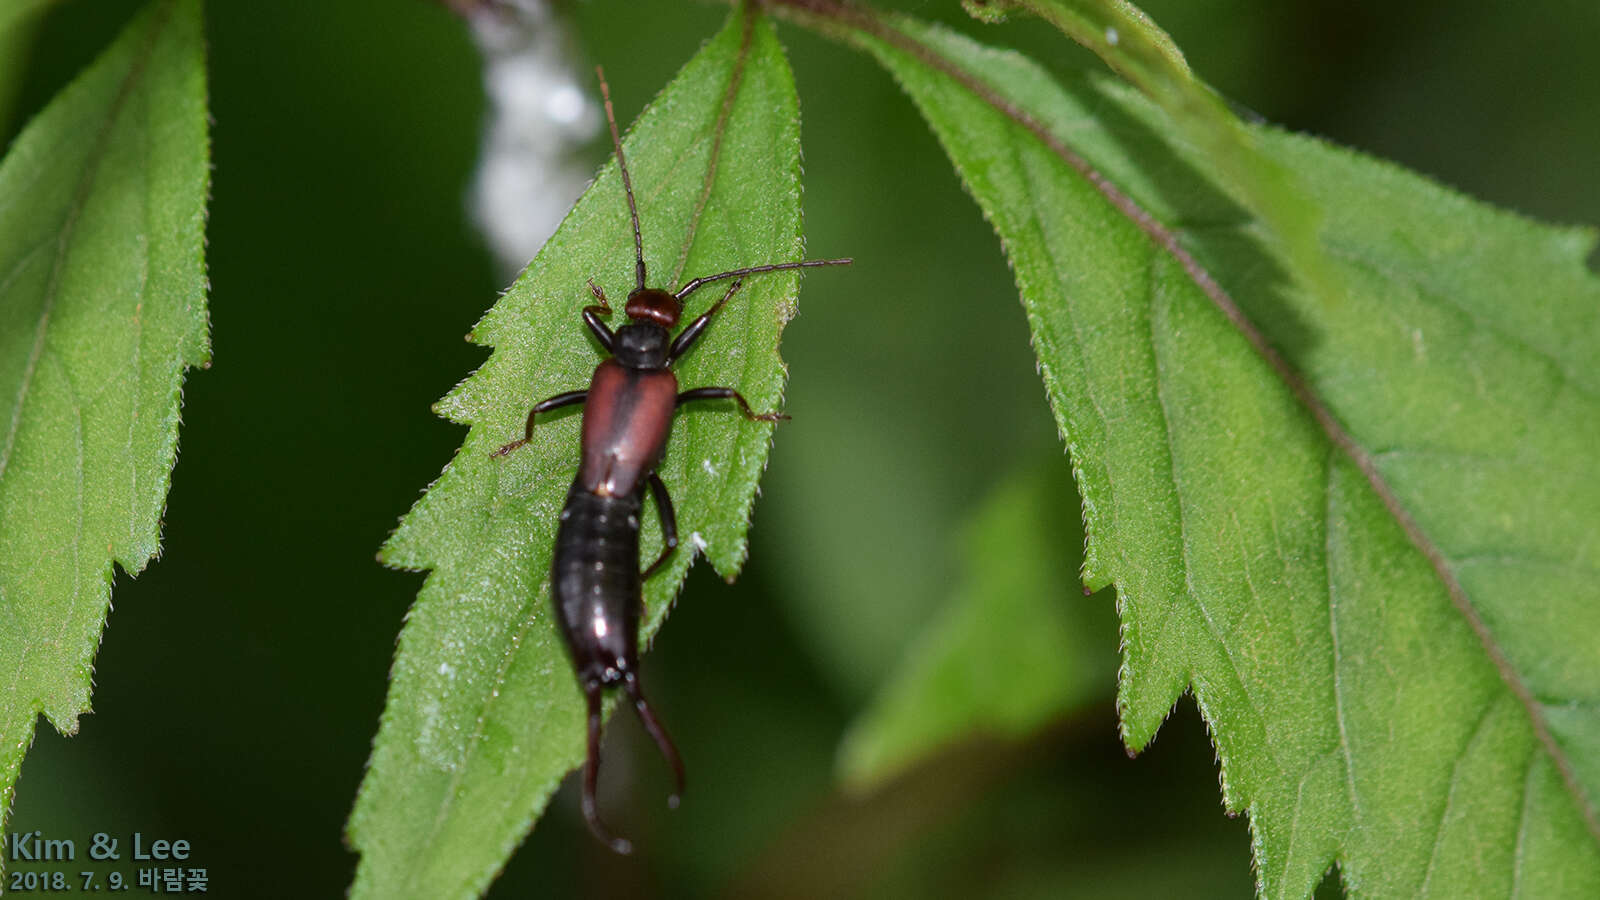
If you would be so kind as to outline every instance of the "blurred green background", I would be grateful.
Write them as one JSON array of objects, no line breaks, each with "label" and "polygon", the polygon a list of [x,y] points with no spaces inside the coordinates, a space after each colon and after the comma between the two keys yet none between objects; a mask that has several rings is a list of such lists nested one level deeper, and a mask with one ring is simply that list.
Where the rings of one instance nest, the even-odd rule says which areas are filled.
[{"label": "blurred green background", "polygon": [[[617,719],[603,793],[614,824],[642,848],[631,859],[614,858],[584,833],[569,784],[491,890],[491,897],[705,896],[1245,897],[1252,891],[1247,823],[1221,812],[1214,757],[1192,703],[1183,701],[1153,747],[1130,761],[1118,741],[1108,665],[1099,702],[1022,746],[958,747],[876,795],[851,799],[832,788],[839,736],[962,575],[961,528],[991,492],[1019,472],[1065,468],[1000,248],[907,101],[867,58],[785,26],[804,111],[807,239],[813,255],[854,255],[850,271],[810,278],[783,349],[793,379],[752,532],[751,564],[732,588],[698,566],[644,676],[691,769],[684,808],[665,812],[666,775],[630,718]],[[23,768],[10,830],[72,836],[110,830],[189,839],[217,897],[341,896],[355,865],[340,839],[382,706],[394,639],[422,577],[378,567],[376,547],[459,444],[463,431],[430,415],[428,406],[484,358],[460,339],[504,287],[463,209],[484,112],[478,55],[461,23],[425,0],[337,2],[211,2],[208,11],[215,172],[209,236],[214,367],[190,374],[161,559],[136,581],[120,575],[96,669],[95,711],[69,741],[43,725]],[[1546,220],[1600,222],[1600,64],[1591,49],[1600,9],[1586,0],[1513,3],[1155,0],[1144,4],[1204,77],[1248,111],[1397,161],[1481,197]],[[721,6],[597,0],[571,5],[585,62],[605,64],[622,119],[630,120],[724,18]],[[138,5],[127,0],[61,1],[40,27],[4,140],[106,44]],[[1065,74],[1098,65],[1035,22],[981,27],[944,0],[898,5],[1027,52]],[[1069,529],[1061,537],[1061,603],[1107,605],[1074,587],[1079,550]]]}]

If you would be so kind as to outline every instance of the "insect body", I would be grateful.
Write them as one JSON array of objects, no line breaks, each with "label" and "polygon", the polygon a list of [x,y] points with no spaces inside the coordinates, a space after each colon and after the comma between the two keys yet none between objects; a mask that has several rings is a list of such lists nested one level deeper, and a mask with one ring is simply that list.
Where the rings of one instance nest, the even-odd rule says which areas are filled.
[{"label": "insect body", "polygon": [[[596,802],[603,689],[617,685],[625,691],[646,728],[673,769],[677,789],[668,802],[675,807],[683,788],[684,768],[672,742],[652,712],[639,686],[637,637],[642,608],[642,582],[670,557],[677,545],[676,520],[668,491],[655,470],[664,454],[675,408],[688,402],[715,399],[734,399],[746,419],[771,422],[785,417],[776,413],[756,414],[735,388],[703,387],[680,392],[671,366],[695,344],[715,315],[740,288],[744,276],[773,271],[850,263],[849,259],[814,260],[753,266],[693,279],[675,292],[647,287],[637,211],[607,87],[601,73],[601,86],[635,236],[636,282],[623,310],[630,321],[613,332],[600,318],[612,312],[602,289],[590,283],[598,304],[583,308],[583,321],[611,357],[598,364],[588,389],[559,394],[536,404],[528,414],[524,437],[500,448],[492,455],[503,456],[531,441],[536,415],[569,405],[585,403],[581,434],[582,460],[560,515],[553,554],[552,581],[557,622],[587,701],[587,747],[582,806],[589,828],[617,853],[631,852],[629,841],[612,837],[598,816]],[[665,545],[659,557],[642,574],[639,568],[641,511],[646,487],[655,499]],[[673,338],[686,298],[705,284],[728,279],[734,280],[716,303]]]}]

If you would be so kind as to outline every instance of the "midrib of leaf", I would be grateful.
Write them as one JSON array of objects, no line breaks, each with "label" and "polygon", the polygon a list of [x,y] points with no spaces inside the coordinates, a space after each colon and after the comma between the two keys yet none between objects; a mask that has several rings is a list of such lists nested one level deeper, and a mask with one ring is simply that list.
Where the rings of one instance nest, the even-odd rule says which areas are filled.
[{"label": "midrib of leaf", "polygon": [[712,132],[713,143],[701,193],[690,219],[684,241],[669,284],[672,290],[684,283],[684,272],[693,249],[699,226],[716,185],[726,128],[747,61],[754,20],[747,16],[742,23],[740,47],[731,70]]},{"label": "midrib of leaf", "polygon": [[1268,226],[1268,237],[1278,244],[1298,280],[1325,302],[1339,302],[1343,289],[1319,242],[1321,209],[1310,201],[1292,173],[1262,151],[1254,137],[1213,90],[1194,76],[1173,40],[1144,12],[1125,0],[968,0],[968,8],[981,17],[990,18],[989,7],[1022,9],[1046,21],[1088,49],[1167,112],[1173,127],[1182,131],[1193,145],[1202,148],[1223,186]]}]

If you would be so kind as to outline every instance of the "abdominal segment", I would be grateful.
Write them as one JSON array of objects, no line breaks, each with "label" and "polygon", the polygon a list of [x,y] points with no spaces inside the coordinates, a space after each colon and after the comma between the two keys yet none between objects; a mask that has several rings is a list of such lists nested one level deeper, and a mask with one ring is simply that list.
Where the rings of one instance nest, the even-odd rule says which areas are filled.
[{"label": "abdominal segment", "polygon": [[637,666],[637,637],[641,599],[641,577],[639,565],[639,518],[641,502],[637,492],[619,497],[604,496],[585,490],[580,481],[574,483],[558,524],[552,567],[553,596],[558,623],[582,685],[615,683]]}]

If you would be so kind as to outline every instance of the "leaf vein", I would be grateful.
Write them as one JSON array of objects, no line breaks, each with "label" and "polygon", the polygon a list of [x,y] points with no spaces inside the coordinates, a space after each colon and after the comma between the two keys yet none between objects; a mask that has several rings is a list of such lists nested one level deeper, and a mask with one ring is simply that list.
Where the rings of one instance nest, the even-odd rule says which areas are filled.
[{"label": "leaf vein", "polygon": [[1532,803],[1532,784],[1539,757],[1535,754],[1530,754],[1526,773],[1523,780],[1523,801],[1520,807],[1517,839],[1514,851],[1513,881],[1510,895],[1513,900],[1520,895],[1524,863],[1527,832],[1530,820],[1529,807]]},{"label": "leaf vein", "polygon": [[[119,121],[123,108],[144,71],[152,48],[172,16],[173,5],[169,3],[166,17],[151,29],[142,53],[136,57],[119,87],[85,157],[83,172],[55,239],[55,255],[50,278],[45,291],[45,301],[35,328],[36,336],[21,378],[11,424],[4,446],[0,450],[0,478],[4,475],[13,451],[21,420],[21,410],[46,340],[48,322],[59,294],[61,279],[74,231],[97,175],[114,125]],[[42,244],[47,246],[51,243],[47,238]]]},{"label": "leaf vein", "polygon": [[[1304,792],[1305,786],[1322,762],[1339,753],[1340,747],[1334,746],[1320,755],[1306,766],[1297,784],[1294,811],[1290,825],[1288,845],[1282,870],[1286,872],[1291,870],[1300,832],[1299,825],[1304,804]],[[1280,879],[1278,897],[1286,897],[1289,887],[1287,879]]]},{"label": "leaf vein", "polygon": [[[1272,764],[1282,776],[1288,777],[1288,770],[1280,759],[1261,710],[1262,705],[1241,671],[1233,650],[1193,582],[1194,567],[1191,562],[1191,547],[1184,494],[1174,446],[1171,411],[1165,388],[1169,382],[1163,371],[1163,359],[1157,334],[1158,318],[1156,307],[1161,298],[1156,279],[1150,276],[1146,284],[1147,307],[1146,320],[1150,355],[1156,371],[1156,397],[1163,428],[1162,442],[1167,462],[1167,477],[1171,484],[1182,553],[1182,565],[1185,594],[1200,615],[1213,639],[1221,650],[1241,694],[1246,700],[1262,738],[1261,745]],[[1160,258],[1152,252],[1149,259],[1149,269],[1153,270]]]},{"label": "leaf vein", "polygon": [[1427,896],[1431,879],[1438,861],[1444,827],[1454,805],[1462,767],[1467,757],[1485,732],[1490,716],[1494,709],[1494,701],[1486,702],[1468,740],[1459,751],[1453,764],[1449,786],[1444,804],[1437,821],[1429,860],[1422,885],[1419,891],[1419,896]]},{"label": "leaf vein", "polygon": [[1399,270],[1370,256],[1358,248],[1341,242],[1334,238],[1325,238],[1324,243],[1333,257],[1364,267],[1380,278],[1393,283],[1411,285],[1416,291],[1417,297],[1430,306],[1446,310],[1467,319],[1477,330],[1490,335],[1503,344],[1542,361],[1558,374],[1563,382],[1570,385],[1592,403],[1600,400],[1600,394],[1576,373],[1570,370],[1548,350],[1536,346],[1524,339],[1508,332],[1476,311],[1453,300],[1449,290],[1436,290],[1428,281],[1416,277],[1414,273]]},{"label": "leaf vein", "polygon": [[1347,793],[1351,806],[1352,827],[1359,828],[1363,817],[1354,775],[1354,765],[1344,706],[1343,660],[1338,625],[1338,595],[1333,576],[1334,545],[1338,532],[1335,521],[1333,480],[1339,457],[1330,449],[1322,481],[1324,493],[1324,545],[1323,568],[1333,656],[1333,682],[1336,720],[1339,734],[1339,745],[1345,765]]}]

